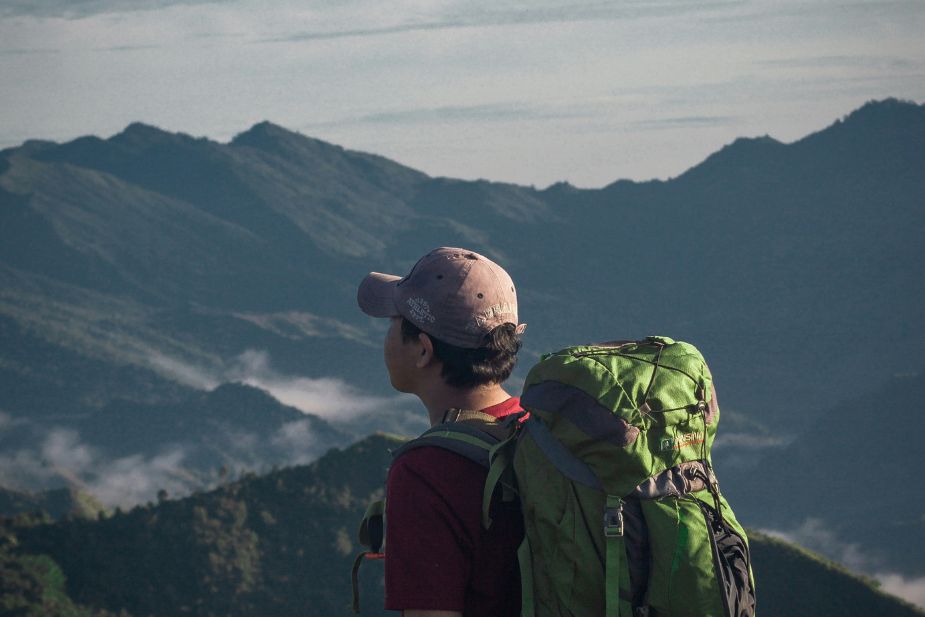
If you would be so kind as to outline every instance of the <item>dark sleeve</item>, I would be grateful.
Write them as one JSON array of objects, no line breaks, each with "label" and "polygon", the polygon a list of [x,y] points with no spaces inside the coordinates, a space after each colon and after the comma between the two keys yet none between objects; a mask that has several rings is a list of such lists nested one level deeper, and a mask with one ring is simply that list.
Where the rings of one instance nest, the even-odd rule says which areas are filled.
[{"label": "dark sleeve", "polygon": [[[407,452],[393,464],[388,476],[386,510],[385,608],[389,610],[419,609],[463,611],[466,589],[470,576],[473,547],[472,530],[467,528],[459,501],[468,497],[460,491],[460,486],[481,485],[477,476],[480,468],[456,455],[437,448],[426,447]],[[475,470],[475,479],[468,478]]]}]

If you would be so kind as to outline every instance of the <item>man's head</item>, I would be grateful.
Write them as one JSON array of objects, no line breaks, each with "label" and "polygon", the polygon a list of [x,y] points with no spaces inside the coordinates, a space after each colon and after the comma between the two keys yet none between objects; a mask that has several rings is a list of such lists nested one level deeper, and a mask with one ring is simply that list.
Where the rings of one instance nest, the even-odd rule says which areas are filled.
[{"label": "man's head", "polygon": [[399,339],[404,344],[419,342],[424,345],[421,353],[431,353],[441,364],[441,375],[449,386],[464,388],[503,382],[511,373],[520,344],[518,339],[525,326],[518,325],[516,291],[510,277],[501,267],[482,255],[465,249],[441,247],[421,258],[406,277],[371,272],[362,282],[358,291],[358,304],[366,314],[376,317],[393,317],[393,324],[386,341],[386,362],[394,385],[402,390],[401,376],[403,361],[394,349]]}]

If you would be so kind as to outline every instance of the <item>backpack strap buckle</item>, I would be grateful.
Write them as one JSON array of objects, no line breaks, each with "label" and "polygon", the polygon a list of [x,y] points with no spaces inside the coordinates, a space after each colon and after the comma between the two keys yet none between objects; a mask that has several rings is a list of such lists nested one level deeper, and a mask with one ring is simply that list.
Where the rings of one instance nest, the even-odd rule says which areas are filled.
[{"label": "backpack strap buckle", "polygon": [[613,501],[608,496],[608,507],[604,509],[603,526],[604,536],[607,538],[622,537],[624,534],[623,501],[617,498]]}]

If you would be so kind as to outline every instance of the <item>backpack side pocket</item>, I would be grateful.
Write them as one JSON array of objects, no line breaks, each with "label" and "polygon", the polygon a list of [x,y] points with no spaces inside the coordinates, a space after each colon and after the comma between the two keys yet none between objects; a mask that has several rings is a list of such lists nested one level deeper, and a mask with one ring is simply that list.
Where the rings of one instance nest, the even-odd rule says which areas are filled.
[{"label": "backpack side pocket", "polygon": [[755,592],[752,580],[749,547],[743,535],[733,527],[725,517],[720,517],[715,509],[699,500],[696,500],[703,512],[712,548],[715,568],[726,617],[753,617],[755,613]]}]

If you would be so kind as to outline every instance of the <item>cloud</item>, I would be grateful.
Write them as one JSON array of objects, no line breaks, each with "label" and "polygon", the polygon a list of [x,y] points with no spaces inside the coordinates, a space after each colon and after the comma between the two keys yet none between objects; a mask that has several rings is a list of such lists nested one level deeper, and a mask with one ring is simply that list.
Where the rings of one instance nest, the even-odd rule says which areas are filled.
[{"label": "cloud", "polygon": [[71,19],[77,19],[105,13],[110,13],[144,11],[153,11],[176,5],[216,4],[221,0],[1,0],[0,5],[0,16],[61,17]]},{"label": "cloud", "polygon": [[305,413],[336,421],[350,420],[362,415],[385,409],[393,409],[402,405],[403,397],[385,397],[369,395],[339,377],[311,377],[289,375],[278,372],[272,367],[269,354],[265,351],[249,349],[234,358],[225,367],[202,367],[156,352],[150,354],[148,362],[151,367],[163,375],[191,387],[202,390],[211,390],[223,383],[241,383],[265,390],[281,402],[296,408]]},{"label": "cloud", "polygon": [[741,4],[733,1],[724,1],[702,3],[669,0],[657,2],[608,3],[596,2],[550,2],[544,3],[538,2],[528,5],[512,2],[459,3],[444,3],[430,19],[411,20],[388,25],[345,29],[305,31],[259,41],[264,43],[287,42],[303,42],[358,37],[374,37],[413,32],[422,32],[468,28],[531,25],[593,21],[622,20],[669,16],[676,17],[680,14],[708,12]]},{"label": "cloud", "polygon": [[177,358],[171,357],[159,352],[153,351],[148,354],[148,363],[152,369],[164,376],[187,386],[203,390],[211,390],[218,386],[221,382],[214,369],[202,368]]},{"label": "cloud", "polygon": [[738,122],[739,119],[733,116],[681,116],[677,117],[657,118],[633,122],[632,126],[638,129],[647,130],[657,130],[666,129],[675,130],[681,128],[709,128],[720,126],[732,125]]},{"label": "cloud", "polygon": [[186,455],[180,447],[175,447],[151,458],[135,455],[108,461],[99,461],[90,474],[92,479],[86,483],[86,489],[104,504],[110,507],[115,506],[127,507],[153,499],[161,488],[171,494],[184,494],[194,489],[198,484],[182,466]]},{"label": "cloud", "polygon": [[93,452],[88,446],[81,444],[77,431],[66,429],[56,429],[50,433],[41,449],[43,460],[48,462],[50,466],[75,471],[82,471],[90,467],[93,463],[95,456]]},{"label": "cloud", "polygon": [[[413,1],[389,3],[389,14],[418,15],[425,11],[431,16],[430,20],[395,25],[334,31],[305,32],[297,36],[302,40],[387,34],[420,30],[491,25],[550,23],[614,19],[629,19],[653,16],[674,16],[681,14],[709,12],[730,7],[737,8],[742,4],[734,0],[707,2],[694,2],[687,0],[658,0],[647,2],[608,3],[596,1],[587,2],[537,1],[526,4],[509,0],[479,1],[444,0],[425,4]],[[222,0],[0,0],[0,16],[56,17],[74,19],[112,13],[152,12],[176,6],[219,5],[233,4],[243,11],[266,7],[259,3],[242,0],[230,3]],[[318,17],[350,11],[355,15],[374,13],[381,5],[365,0],[338,2],[317,1],[300,5],[293,2],[277,2],[277,11],[307,10]]]},{"label": "cloud", "polygon": [[907,578],[898,574],[874,574],[873,576],[880,582],[882,590],[897,596],[921,608],[925,609],[925,577],[919,578]]},{"label": "cloud", "polygon": [[61,49],[41,48],[10,48],[8,49],[0,49],[0,55],[11,56],[45,54],[61,54]]},{"label": "cloud", "polygon": [[713,447],[722,449],[727,448],[736,448],[759,449],[782,447],[788,444],[790,439],[778,436],[754,434],[755,433],[726,433],[722,432],[716,437]]},{"label": "cloud", "polygon": [[49,480],[56,476],[54,471],[43,464],[41,457],[34,451],[23,448],[0,455],[0,485],[21,490],[34,490],[46,487]]},{"label": "cloud", "polygon": [[532,115],[531,111],[515,104],[510,105],[496,104],[466,106],[447,106],[406,110],[370,114],[359,118],[359,122],[376,123],[405,123],[450,122],[475,120],[480,121],[506,121]]},{"label": "cloud", "polygon": [[[321,440],[312,429],[316,420],[304,418],[269,426],[260,432],[240,430],[231,423],[220,423],[209,435],[178,433],[168,438],[166,443],[151,443],[142,452],[116,457],[109,455],[103,441],[98,447],[92,437],[69,428],[41,425],[34,421],[20,420],[0,410],[0,428],[12,444],[0,454],[0,484],[26,490],[44,490],[67,485],[88,491],[109,507],[127,507],[153,499],[161,488],[173,496],[181,496],[227,479],[226,475],[216,476],[217,469],[266,471],[271,465],[308,464],[333,446],[343,445],[335,435]],[[149,352],[147,364],[162,375],[199,390],[212,390],[224,383],[237,382],[265,390],[282,402],[304,412],[329,419],[346,434],[367,434],[385,416],[387,427],[397,431],[423,421],[422,414],[409,415],[407,400],[404,396],[383,397],[370,395],[340,379],[332,377],[312,378],[282,373],[274,368],[268,352],[251,349],[225,362],[216,359],[212,365],[199,364],[158,352]],[[10,431],[25,422],[31,428],[30,446],[26,447]]]},{"label": "cloud", "polygon": [[868,20],[887,15],[894,16],[899,15],[909,19],[914,19],[922,15],[921,0],[858,0],[851,2],[834,2],[798,1],[791,2],[763,3],[738,3],[743,10],[712,14],[708,19],[712,21],[725,22],[758,22],[766,25],[773,20],[786,19],[797,19],[802,21],[819,20],[826,22],[832,21],[833,8],[838,11],[840,19],[855,20]]},{"label": "cloud", "polygon": [[569,109],[546,109],[519,102],[458,106],[444,106],[368,114],[357,119],[358,122],[368,123],[401,124],[472,122],[506,122],[530,119],[570,119],[586,117],[586,113]]},{"label": "cloud", "polygon": [[395,399],[367,395],[339,378],[328,377],[314,378],[284,375],[272,370],[269,357],[265,351],[247,350],[236,358],[231,368],[224,373],[224,381],[241,382],[267,391],[284,404],[290,405],[304,412],[328,419],[348,419],[386,407],[395,407]]},{"label": "cloud", "polygon": [[870,560],[859,545],[844,541],[837,536],[826,522],[817,518],[807,518],[797,527],[787,530],[777,530],[759,529],[763,533],[808,548],[840,563],[852,570],[863,571],[871,566]]},{"label": "cloud", "polygon": [[308,337],[339,337],[366,346],[378,349],[381,343],[371,343],[366,331],[353,325],[329,318],[302,311],[287,311],[275,313],[232,313],[233,317],[246,321],[283,338],[294,340],[299,340]]},{"label": "cloud", "polygon": [[128,507],[154,498],[160,488],[172,493],[185,494],[197,487],[198,483],[182,466],[187,455],[180,446],[174,445],[151,457],[136,455],[111,459],[92,446],[82,441],[77,431],[60,427],[51,429],[37,450],[22,448],[10,454],[0,456],[0,484],[26,490],[42,490],[68,484],[89,492],[107,507]]},{"label": "cloud", "polygon": [[307,418],[284,423],[259,434],[227,427],[218,427],[207,435],[176,435],[174,442],[152,445],[147,452],[115,457],[108,455],[105,448],[95,446],[73,428],[55,427],[42,430],[36,425],[36,432],[45,436],[30,446],[7,450],[0,455],[0,485],[26,491],[40,491],[69,486],[91,493],[105,506],[126,508],[155,499],[158,491],[164,489],[173,497],[182,497],[196,490],[204,490],[229,479],[227,473],[217,473],[220,468],[239,473],[246,470],[264,472],[277,465],[287,466],[310,463],[332,447],[346,445],[338,441],[320,440],[313,430],[313,420]]},{"label": "cloud", "polygon": [[414,108],[353,115],[341,115],[325,120],[306,122],[299,125],[300,130],[310,132],[328,128],[358,127],[379,125],[404,130],[410,127],[429,125],[437,127],[456,125],[472,125],[482,127],[492,124],[508,124],[527,121],[583,120],[592,118],[595,112],[587,105],[563,105],[547,104],[541,106],[518,101],[469,105],[452,105]]},{"label": "cloud", "polygon": [[164,46],[152,44],[148,44],[144,45],[123,45],[95,48],[92,51],[101,52],[115,52],[138,51],[160,49]]},{"label": "cloud", "polygon": [[925,578],[908,578],[900,574],[883,570],[868,553],[857,544],[845,541],[838,537],[822,519],[808,518],[797,527],[787,530],[759,529],[763,533],[799,545],[826,556],[853,571],[875,579],[879,582],[882,590],[919,606],[925,609]]},{"label": "cloud", "polygon": [[308,419],[287,423],[283,425],[272,440],[273,445],[286,454],[287,464],[295,465],[308,463],[314,460],[331,446],[328,444],[321,443],[311,429],[311,423]]},{"label": "cloud", "polygon": [[760,60],[755,64],[764,67],[792,69],[797,68],[854,68],[859,67],[892,69],[903,68],[916,68],[917,64],[906,58],[892,57],[884,57],[869,55],[863,56],[853,55],[831,55],[829,56],[806,56]]}]

